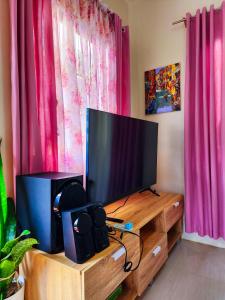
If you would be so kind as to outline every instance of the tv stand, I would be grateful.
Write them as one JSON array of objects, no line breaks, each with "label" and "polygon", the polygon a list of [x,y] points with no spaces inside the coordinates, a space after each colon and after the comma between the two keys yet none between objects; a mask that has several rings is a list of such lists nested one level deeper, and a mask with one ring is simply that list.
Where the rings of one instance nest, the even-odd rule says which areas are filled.
[{"label": "tv stand", "polygon": [[[140,238],[134,235],[124,232],[122,241],[126,246],[129,261],[132,261],[135,267],[138,263],[142,246],[141,238],[145,247],[143,247],[142,259],[138,269],[133,272],[124,272],[123,268],[125,255],[123,249],[120,244],[115,241],[110,239],[110,246],[87,261],[82,264],[77,264],[65,257],[64,253],[54,254],[48,254],[38,250],[29,251],[26,255],[22,263],[23,272],[26,279],[25,300],[61,300],[65,299],[88,300],[105,300],[120,286],[122,286],[122,293],[117,300],[132,300],[136,299],[143,294],[145,290],[154,279],[161,268],[164,264],[177,241],[181,239],[182,231],[183,203],[183,196],[179,194],[161,192],[160,197],[156,197],[151,193],[136,193],[130,196],[129,200],[126,205],[112,215],[112,217],[120,218],[133,223],[133,232],[139,234]],[[114,211],[121,203],[122,199],[117,202],[111,204],[105,207],[106,213]],[[118,232],[117,238],[120,238],[120,232]]]},{"label": "tv stand", "polygon": [[154,190],[150,187],[146,188],[145,188],[138,192],[141,193],[142,193],[146,191],[149,191],[153,194],[159,197],[160,197],[160,194],[155,191],[157,190]]}]

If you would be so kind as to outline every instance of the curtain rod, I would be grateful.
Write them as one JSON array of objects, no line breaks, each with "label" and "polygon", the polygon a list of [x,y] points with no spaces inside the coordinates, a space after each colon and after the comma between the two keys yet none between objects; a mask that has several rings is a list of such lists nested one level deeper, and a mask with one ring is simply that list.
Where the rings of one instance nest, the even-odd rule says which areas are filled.
[{"label": "curtain rod", "polygon": [[186,21],[186,18],[183,18],[179,20],[172,23],[172,25],[175,25]]}]

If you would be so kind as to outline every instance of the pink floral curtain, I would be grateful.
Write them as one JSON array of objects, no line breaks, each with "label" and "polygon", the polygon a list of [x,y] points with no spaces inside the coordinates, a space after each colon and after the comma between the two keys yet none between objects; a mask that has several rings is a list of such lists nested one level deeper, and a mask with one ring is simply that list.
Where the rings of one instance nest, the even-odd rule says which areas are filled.
[{"label": "pink floral curtain", "polygon": [[115,113],[117,112],[117,104],[116,43],[114,25],[114,17],[97,1],[69,0],[52,0],[55,62],[57,104],[58,132],[58,162],[60,171],[84,172],[85,151],[86,109],[88,107]]}]

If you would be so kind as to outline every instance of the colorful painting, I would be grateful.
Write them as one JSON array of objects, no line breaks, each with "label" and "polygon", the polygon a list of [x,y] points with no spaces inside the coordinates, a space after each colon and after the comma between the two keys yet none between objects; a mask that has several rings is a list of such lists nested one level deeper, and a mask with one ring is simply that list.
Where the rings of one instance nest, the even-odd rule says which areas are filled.
[{"label": "colorful painting", "polygon": [[165,67],[158,68],[145,72],[145,114],[156,114],[168,112],[178,111],[181,109],[180,86],[180,62],[175,64],[169,65]]}]

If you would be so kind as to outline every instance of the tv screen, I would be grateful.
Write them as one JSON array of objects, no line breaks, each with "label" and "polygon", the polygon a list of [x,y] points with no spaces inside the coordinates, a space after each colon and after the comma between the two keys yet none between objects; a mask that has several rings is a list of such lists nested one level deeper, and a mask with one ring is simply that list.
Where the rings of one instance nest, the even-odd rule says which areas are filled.
[{"label": "tv screen", "polygon": [[89,202],[100,202],[105,205],[133,193],[149,187],[156,183],[157,155],[158,124],[156,123],[113,114],[91,109],[87,109],[87,142],[86,181],[86,185]]}]

